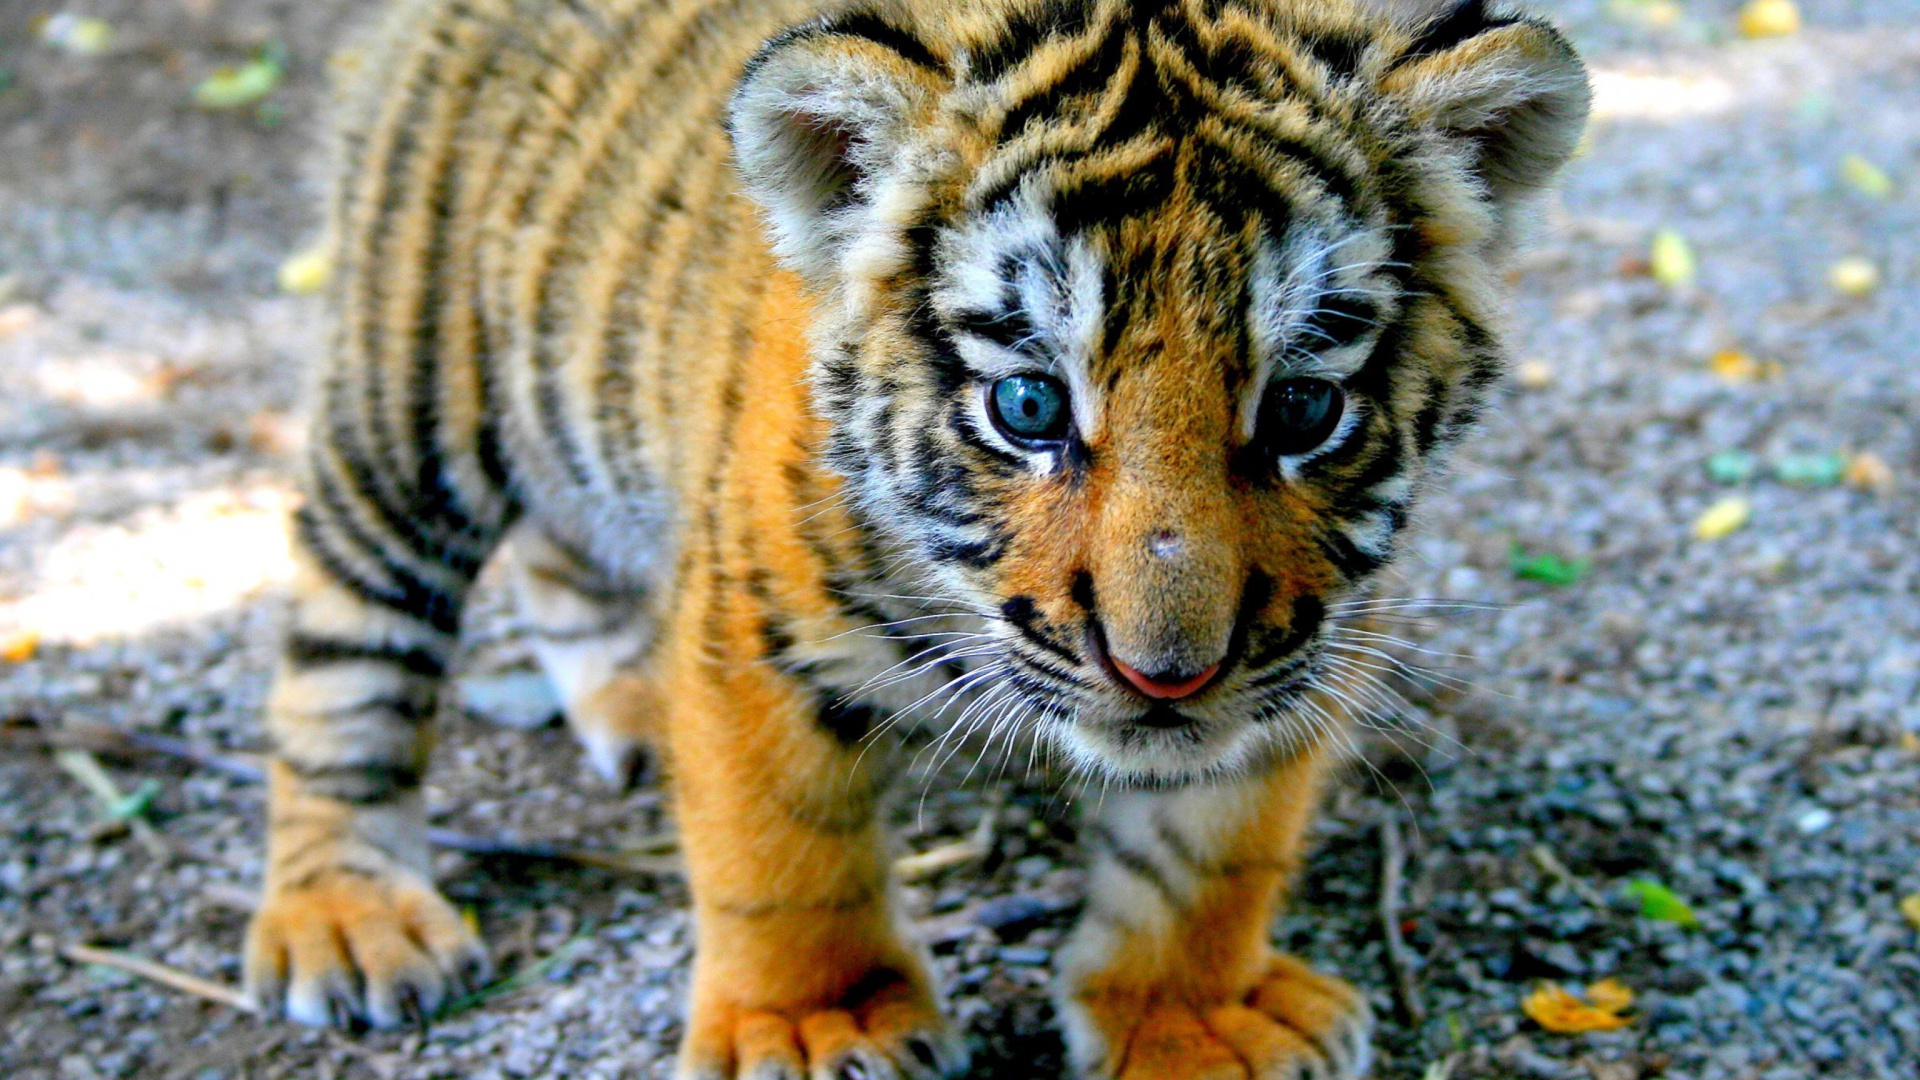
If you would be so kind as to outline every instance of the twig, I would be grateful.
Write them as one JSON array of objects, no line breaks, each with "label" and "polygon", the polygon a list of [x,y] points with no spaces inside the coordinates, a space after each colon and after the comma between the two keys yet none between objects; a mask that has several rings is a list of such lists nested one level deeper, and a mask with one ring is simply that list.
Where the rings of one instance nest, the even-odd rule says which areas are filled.
[{"label": "twig", "polygon": [[514,993],[534,984],[590,947],[592,931],[589,927],[559,946],[555,951],[476,991],[448,1002],[437,1015],[436,1019],[445,1019],[499,997]]},{"label": "twig", "polygon": [[616,849],[583,848],[537,842],[521,842],[503,839],[475,836],[444,828],[429,828],[428,840],[435,845],[481,858],[507,858],[563,862],[618,871],[655,874],[676,874],[682,872],[681,861],[671,853],[677,851],[677,842],[671,837],[659,837],[639,847]]},{"label": "twig", "polygon": [[[263,782],[266,771],[258,754],[225,753],[176,738],[72,720],[61,727],[40,726],[39,741],[51,747],[132,760],[148,757],[169,758],[248,782]],[[434,845],[480,858],[502,858],[562,862],[622,872],[674,875],[682,871],[675,838],[665,835],[628,848],[602,849],[478,836],[446,828],[430,828],[427,836]],[[968,839],[896,860],[896,872],[906,881],[920,880],[950,868],[988,857],[1000,814],[999,803],[992,803]]]},{"label": "twig", "polygon": [[901,881],[910,883],[928,878],[942,871],[988,858],[993,848],[994,835],[1002,808],[998,798],[993,799],[972,832],[966,839],[939,846],[920,853],[899,857],[894,864],[894,871]]},{"label": "twig", "polygon": [[136,838],[156,860],[165,861],[171,857],[171,849],[150,822],[146,820],[141,809],[122,792],[90,752],[77,749],[64,749],[55,754],[58,764],[100,800],[111,820],[124,822]]},{"label": "twig", "polygon": [[171,758],[249,782],[263,782],[265,771],[258,755],[225,753],[172,737],[118,728],[103,724],[79,721],[68,721],[59,727],[43,727],[43,738],[51,746],[79,749],[106,756],[136,759],[147,756],[157,756]]},{"label": "twig", "polygon": [[1393,978],[1392,989],[1396,1006],[1404,1023],[1416,1027],[1425,1022],[1426,1012],[1414,974],[1414,961],[1401,929],[1400,895],[1405,871],[1406,855],[1396,817],[1390,811],[1381,818],[1382,869],[1378,906],[1389,966]]},{"label": "twig", "polygon": [[1591,885],[1577,876],[1569,869],[1546,846],[1537,844],[1529,849],[1529,857],[1541,870],[1565,885],[1588,904],[1602,911],[1607,910],[1609,906],[1604,896]]},{"label": "twig", "polygon": [[[248,782],[262,782],[266,773],[258,755],[221,752],[180,739],[83,722],[70,722],[58,728],[41,727],[40,739],[63,753],[99,754],[110,757],[137,760],[144,757],[166,757]],[[678,873],[678,861],[668,857],[678,846],[671,837],[664,837],[627,849],[595,849],[476,836],[445,828],[429,829],[429,841],[438,846],[483,858],[511,858],[564,862],[622,871],[650,873]]]},{"label": "twig", "polygon": [[59,949],[61,955],[77,963],[96,964],[121,970],[180,991],[251,1014],[257,1012],[255,1005],[243,992],[178,970],[129,953],[75,944],[62,944]]}]

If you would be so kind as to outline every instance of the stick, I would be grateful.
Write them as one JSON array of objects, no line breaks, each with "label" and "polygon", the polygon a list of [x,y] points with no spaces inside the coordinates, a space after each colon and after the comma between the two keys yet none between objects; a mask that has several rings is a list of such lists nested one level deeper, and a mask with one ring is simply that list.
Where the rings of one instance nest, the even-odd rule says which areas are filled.
[{"label": "stick", "polygon": [[[248,782],[263,782],[266,773],[259,754],[224,753],[176,738],[93,723],[71,721],[59,728],[42,727],[37,737],[47,746],[134,760],[155,756],[173,759]],[[430,828],[427,837],[435,845],[480,858],[512,858],[570,863],[622,872],[670,874],[681,873],[675,838],[664,835],[625,849],[601,849],[483,837],[443,828]],[[905,881],[919,880],[949,868],[987,857],[1000,812],[997,802],[990,807],[968,839],[896,860],[895,869]]]},{"label": "stick", "polygon": [[1529,851],[1529,857],[1540,869],[1564,884],[1588,904],[1601,911],[1607,911],[1609,906],[1605,898],[1591,885],[1578,877],[1568,868],[1546,846],[1535,844]]},{"label": "stick", "polygon": [[90,752],[77,749],[64,749],[55,756],[58,764],[100,800],[111,819],[125,822],[135,837],[155,859],[164,862],[171,857],[171,849],[139,811],[129,812],[124,809],[128,804],[127,798]]},{"label": "stick", "polygon": [[1396,817],[1389,811],[1381,820],[1382,871],[1378,906],[1396,1006],[1404,1023],[1416,1027],[1425,1022],[1426,1013],[1414,975],[1412,955],[1401,931],[1400,896],[1405,870],[1406,856]]},{"label": "stick", "polygon": [[176,738],[82,721],[69,721],[59,728],[43,729],[44,742],[56,747],[79,749],[106,756],[136,759],[146,756],[168,757],[249,782],[262,782],[266,773],[257,754],[227,754]]},{"label": "stick", "polygon": [[619,849],[592,849],[536,842],[524,842],[477,836],[443,828],[429,828],[428,840],[435,845],[481,858],[491,857],[564,862],[618,871],[655,874],[677,874],[683,871],[680,862],[672,853],[678,848],[673,837],[658,837],[639,847]]},{"label": "stick", "polygon": [[902,882],[915,882],[932,876],[942,871],[987,858],[993,848],[993,838],[1002,807],[997,795],[990,795],[987,809],[968,838],[936,847],[924,852],[900,857],[894,861],[894,870]]},{"label": "stick", "polygon": [[245,994],[230,987],[201,978],[132,954],[75,944],[62,944],[59,949],[61,955],[75,963],[96,964],[118,969],[189,994],[251,1014],[258,1012],[255,1005]]}]

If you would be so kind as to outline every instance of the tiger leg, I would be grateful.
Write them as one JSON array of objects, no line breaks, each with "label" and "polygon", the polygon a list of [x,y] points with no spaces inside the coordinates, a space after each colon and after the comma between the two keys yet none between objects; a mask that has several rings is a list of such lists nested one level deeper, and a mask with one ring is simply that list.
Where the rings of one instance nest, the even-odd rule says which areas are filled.
[{"label": "tiger leg", "polygon": [[644,589],[616,582],[534,523],[522,521],[509,537],[505,554],[521,615],[530,625],[530,646],[554,690],[569,725],[596,770],[611,782],[624,785],[633,781],[644,765],[651,724],[657,712],[650,685],[636,667],[652,639]]},{"label": "tiger leg", "polygon": [[1282,892],[1300,859],[1304,830],[1316,803],[1323,763],[1312,755],[1244,779],[1172,791],[1111,794],[1090,832],[1095,852],[1085,915],[1062,959],[1058,1001],[1075,1065],[1082,1076],[1134,1080],[1275,1080],[1299,1076],[1343,1080],[1367,1073],[1371,1019],[1366,1000],[1353,988],[1271,948],[1268,931]]},{"label": "tiger leg", "polygon": [[340,495],[340,473],[318,478],[296,520],[294,607],[267,712],[270,739],[267,862],[263,898],[248,933],[245,967],[249,990],[264,1012],[315,1024],[393,1026],[428,1018],[445,1000],[483,979],[488,958],[472,930],[432,885],[421,781],[430,745],[428,725],[456,631],[460,599],[484,548],[484,537],[444,534],[433,540],[434,557],[410,553],[404,526]]},{"label": "tiger leg", "polygon": [[966,1066],[965,1048],[940,1014],[924,955],[907,945],[894,912],[878,809],[885,771],[878,746],[862,761],[863,741],[837,735],[823,722],[811,696],[764,665],[690,657],[675,665],[666,696],[675,807],[694,899],[698,943],[689,1017],[676,1074],[683,1080],[835,1080],[905,1078],[921,1080],[958,1075]]}]

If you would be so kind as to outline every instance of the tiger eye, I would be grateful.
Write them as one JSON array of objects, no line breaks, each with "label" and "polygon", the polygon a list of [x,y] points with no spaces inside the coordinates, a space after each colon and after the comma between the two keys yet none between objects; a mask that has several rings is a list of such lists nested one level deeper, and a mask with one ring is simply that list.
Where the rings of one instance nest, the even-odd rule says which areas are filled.
[{"label": "tiger eye", "polygon": [[1268,390],[1260,412],[1260,425],[1272,453],[1278,458],[1306,453],[1322,445],[1335,431],[1344,413],[1345,393],[1339,386],[1328,380],[1313,378],[1295,378],[1277,381]]},{"label": "tiger eye", "polygon": [[1016,375],[998,380],[990,391],[990,409],[995,423],[1009,436],[1019,441],[1036,442],[1057,441],[1065,436],[1068,424],[1066,388],[1055,378],[1039,375]]}]

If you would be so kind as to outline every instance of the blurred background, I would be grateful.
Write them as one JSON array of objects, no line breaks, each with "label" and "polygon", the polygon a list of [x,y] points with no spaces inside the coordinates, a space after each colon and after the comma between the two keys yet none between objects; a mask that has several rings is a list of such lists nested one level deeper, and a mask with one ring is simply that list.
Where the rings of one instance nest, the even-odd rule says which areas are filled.
[{"label": "blurred background", "polygon": [[[1366,987],[1384,1020],[1379,1077],[1775,1080],[1821,1075],[1888,1080],[1920,1072],[1920,274],[1920,6],[1904,0],[1567,0],[1538,4],[1567,27],[1591,63],[1597,99],[1590,135],[1514,271],[1516,368],[1504,400],[1437,489],[1391,595],[1471,602],[1429,605],[1383,642],[1373,726],[1324,823],[1281,942]],[[422,1032],[355,1038],[254,1021],[230,998],[261,856],[257,723],[288,564],[283,528],[299,375],[323,338],[314,288],[315,158],[336,54],[370,0],[0,0],[0,1064],[23,1077],[666,1077],[690,950],[660,792],[599,786],[560,729],[509,732],[451,707],[430,788],[448,891],[483,923],[508,981]],[[981,1077],[1058,1077],[1060,1047],[1040,988],[1078,901],[1074,800],[1047,783],[956,769],[916,776],[900,802],[907,903],[979,1048]],[[509,674],[518,662],[511,617],[482,597],[464,670]]]}]

